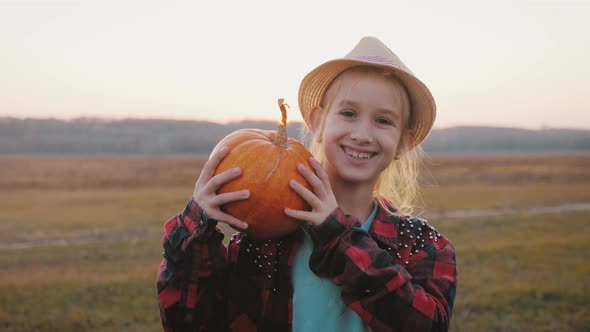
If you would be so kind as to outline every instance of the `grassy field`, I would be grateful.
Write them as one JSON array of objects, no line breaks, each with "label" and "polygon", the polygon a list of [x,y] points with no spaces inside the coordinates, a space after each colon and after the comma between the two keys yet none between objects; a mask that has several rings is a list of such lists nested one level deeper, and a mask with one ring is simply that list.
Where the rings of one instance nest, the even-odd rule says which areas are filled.
[{"label": "grassy field", "polygon": [[[155,292],[155,276],[161,257],[160,238],[164,221],[181,210],[191,194],[194,183],[204,162],[204,157],[178,156],[104,157],[0,156],[0,307],[0,331],[160,331]],[[590,255],[585,247],[590,237],[590,211],[564,212],[559,213],[510,215],[479,218],[441,219],[429,221],[453,241],[457,250],[460,283],[452,325],[452,331],[590,331]],[[573,203],[590,203],[590,155],[470,155],[432,156],[425,166],[422,181],[424,187],[422,204],[427,212],[472,209],[526,208]]]}]

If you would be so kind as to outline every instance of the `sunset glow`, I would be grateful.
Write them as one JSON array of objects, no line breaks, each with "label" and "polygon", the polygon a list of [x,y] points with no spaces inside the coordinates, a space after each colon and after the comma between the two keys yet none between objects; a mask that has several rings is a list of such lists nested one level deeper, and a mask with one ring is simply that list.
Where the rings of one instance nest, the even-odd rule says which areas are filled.
[{"label": "sunset glow", "polygon": [[504,126],[530,128],[553,127],[590,128],[590,22],[590,4],[586,1],[451,1],[414,4],[399,1],[367,2],[359,9],[359,1],[221,2],[180,1],[168,2],[142,1],[34,1],[0,0],[0,116],[71,119],[76,117],[197,119],[221,122],[252,118],[277,120],[281,117],[276,102],[279,97],[291,105],[290,120],[300,120],[297,104],[298,86],[304,75],[322,62],[344,56],[362,36],[371,35],[381,39],[430,87],[438,106],[437,127],[464,125]]}]

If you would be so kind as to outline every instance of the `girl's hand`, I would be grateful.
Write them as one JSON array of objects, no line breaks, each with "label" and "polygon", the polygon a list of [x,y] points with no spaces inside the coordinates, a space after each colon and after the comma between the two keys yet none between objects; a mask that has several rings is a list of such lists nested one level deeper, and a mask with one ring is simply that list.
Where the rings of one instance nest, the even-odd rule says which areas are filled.
[{"label": "girl's hand", "polygon": [[248,224],[221,211],[220,207],[225,204],[231,202],[246,199],[250,196],[249,190],[244,190],[228,193],[216,194],[217,190],[224,184],[238,177],[241,173],[240,168],[234,168],[214,176],[214,172],[221,160],[228,154],[228,147],[223,147],[218,151],[206,162],[200,175],[196,182],[193,197],[202,210],[203,209],[208,217],[235,227],[242,229],[246,229]]},{"label": "girl's hand", "polygon": [[295,180],[290,181],[291,188],[297,193],[311,206],[312,210],[308,211],[293,210],[288,208],[285,209],[285,214],[296,219],[306,221],[314,226],[318,226],[323,223],[330,214],[338,205],[331,188],[328,175],[323,168],[320,163],[313,158],[310,158],[310,163],[316,172],[316,174],[302,164],[298,165],[298,170],[311,186],[314,192],[309,190]]}]

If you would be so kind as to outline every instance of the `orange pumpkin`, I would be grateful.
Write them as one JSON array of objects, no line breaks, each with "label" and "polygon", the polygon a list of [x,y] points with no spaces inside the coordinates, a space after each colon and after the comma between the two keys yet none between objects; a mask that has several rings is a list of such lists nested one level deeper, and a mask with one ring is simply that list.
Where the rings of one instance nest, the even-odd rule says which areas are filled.
[{"label": "orange pumpkin", "polygon": [[217,194],[247,189],[251,192],[248,199],[229,203],[222,206],[223,211],[249,224],[248,228],[243,232],[258,239],[268,239],[281,237],[297,229],[301,222],[283,214],[286,207],[297,210],[310,210],[310,206],[296,193],[289,186],[289,180],[294,179],[312,191],[310,186],[297,170],[298,164],[302,163],[312,170],[309,160],[312,155],[299,141],[287,137],[286,128],[286,109],[282,99],[278,100],[282,115],[282,121],[277,131],[253,129],[244,129],[233,132],[221,140],[214,149],[212,154],[225,145],[229,148],[229,152],[216,168],[215,175],[236,167],[240,167],[242,172],[240,177],[229,182],[220,187]]}]

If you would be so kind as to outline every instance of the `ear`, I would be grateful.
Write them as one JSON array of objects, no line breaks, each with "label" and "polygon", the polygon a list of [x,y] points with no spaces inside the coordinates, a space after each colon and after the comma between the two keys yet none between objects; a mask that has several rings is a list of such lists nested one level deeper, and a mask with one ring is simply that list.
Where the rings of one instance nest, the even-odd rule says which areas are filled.
[{"label": "ear", "polygon": [[318,143],[321,143],[321,137],[317,137],[317,135],[316,134],[320,125],[321,115],[322,111],[322,107],[318,106],[314,106],[311,111],[310,114],[310,124],[311,128],[310,128],[315,139],[316,139]]},{"label": "ear", "polygon": [[415,129],[411,128],[408,128],[405,132],[400,139],[400,143],[398,147],[398,154],[403,153],[409,150],[411,145],[415,138],[415,133],[416,133]]}]

